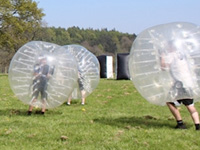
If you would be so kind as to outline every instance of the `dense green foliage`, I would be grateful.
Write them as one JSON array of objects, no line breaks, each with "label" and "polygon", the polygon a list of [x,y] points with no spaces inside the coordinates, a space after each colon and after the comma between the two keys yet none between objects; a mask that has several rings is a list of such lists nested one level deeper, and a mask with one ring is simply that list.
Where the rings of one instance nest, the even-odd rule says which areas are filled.
[{"label": "dense green foliage", "polygon": [[39,33],[35,38],[35,40],[45,41],[55,43],[60,45],[77,44],[81,45],[85,47],[97,56],[100,55],[105,54],[114,55],[117,53],[125,53],[129,52],[132,44],[136,36],[135,34],[121,33],[117,31],[113,30],[109,31],[106,29],[99,30],[87,29],[81,29],[78,27],[72,27],[67,29],[61,28],[49,27],[45,27],[47,28],[41,28]]},{"label": "dense green foliage", "polygon": [[1,0],[0,3],[0,58],[1,56],[0,65],[3,66],[8,66],[9,63],[12,57],[19,48],[20,47],[27,42],[34,39],[34,37],[36,33],[41,26],[41,21],[44,14],[42,13],[42,9],[38,9],[37,7],[37,3],[32,1],[33,0]]},{"label": "dense green foliage", "polygon": [[[54,150],[164,150],[174,150],[178,149],[187,150],[198,150],[200,145],[199,132],[195,131],[193,123],[189,114],[185,107],[181,105],[180,110],[184,120],[188,128],[187,130],[175,130],[174,127],[176,123],[167,107],[153,105],[147,102],[136,90],[130,80],[111,80],[101,79],[98,87],[92,94],[87,97],[85,106],[80,105],[80,100],[76,100],[72,101],[72,105],[68,106],[64,104],[54,109],[49,109],[44,116],[33,113],[31,117],[26,115],[28,107],[16,98],[13,94],[8,84],[8,79],[6,75],[0,75],[0,115],[1,119],[0,124],[0,141],[1,149],[6,150],[39,150],[43,149]],[[200,103],[196,103],[197,110],[200,106]],[[39,110],[38,108],[33,111]]]}]

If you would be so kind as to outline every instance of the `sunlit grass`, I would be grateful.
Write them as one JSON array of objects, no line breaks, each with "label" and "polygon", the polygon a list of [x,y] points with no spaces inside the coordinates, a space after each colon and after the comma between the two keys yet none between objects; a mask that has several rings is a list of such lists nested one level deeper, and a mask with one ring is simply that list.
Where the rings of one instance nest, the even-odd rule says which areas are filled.
[{"label": "sunlit grass", "polygon": [[[42,149],[57,150],[117,150],[150,149],[154,150],[169,149],[179,149],[192,150],[199,149],[200,143],[200,132],[195,131],[193,123],[189,114],[184,106],[181,106],[181,111],[183,118],[187,125],[188,129],[186,130],[175,130],[174,127],[176,124],[171,114],[166,106],[158,106],[150,104],[143,98],[139,94],[134,87],[131,81],[127,80],[113,80],[101,79],[98,87],[86,100],[86,105],[82,106],[80,100],[74,100],[70,106],[64,104],[61,106],[54,109],[49,109],[44,116],[33,113],[32,116],[27,116],[28,106],[19,101],[13,94],[8,83],[8,77],[5,75],[0,75],[0,82],[0,149],[11,150],[38,150]],[[200,105],[197,102],[196,106],[198,110]],[[34,109],[35,111],[39,109]]]}]

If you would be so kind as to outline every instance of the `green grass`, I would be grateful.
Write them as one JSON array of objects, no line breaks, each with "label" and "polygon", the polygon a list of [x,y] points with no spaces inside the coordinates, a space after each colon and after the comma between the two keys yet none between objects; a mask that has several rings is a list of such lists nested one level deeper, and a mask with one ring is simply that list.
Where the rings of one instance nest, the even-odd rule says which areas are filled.
[{"label": "green grass", "polygon": [[[73,100],[71,106],[63,105],[54,109],[49,109],[44,116],[33,113],[31,117],[26,115],[28,107],[16,98],[9,87],[7,75],[0,75],[0,149],[5,150],[41,150],[45,149],[52,150],[135,150],[152,150],[160,150],[167,149],[174,150],[176,149],[191,150],[199,149],[200,145],[200,132],[195,131],[191,117],[184,106],[180,107],[181,114],[188,128],[187,130],[175,130],[174,127],[176,124],[171,114],[166,106],[158,106],[150,104],[143,98],[139,94],[134,87],[131,81],[127,80],[113,80],[101,79],[98,87],[91,95],[87,97],[85,106],[80,105],[80,100]],[[196,103],[196,109],[200,107],[200,103]]]}]

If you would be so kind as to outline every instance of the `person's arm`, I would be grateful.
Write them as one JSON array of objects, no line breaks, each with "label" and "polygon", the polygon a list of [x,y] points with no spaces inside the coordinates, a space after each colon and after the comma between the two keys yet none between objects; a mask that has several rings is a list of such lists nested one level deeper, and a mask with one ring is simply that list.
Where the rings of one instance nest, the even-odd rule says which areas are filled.
[{"label": "person's arm", "polygon": [[162,53],[160,57],[160,61],[161,69],[164,70],[165,70],[169,68],[169,63],[166,62],[166,56],[163,54]]},{"label": "person's arm", "polygon": [[51,68],[49,65],[48,71],[49,69],[47,76],[48,79],[51,78],[52,75],[53,77],[55,66],[51,66]]},{"label": "person's arm", "polygon": [[34,67],[33,72],[33,76],[35,80],[39,75],[39,65],[37,63]]}]

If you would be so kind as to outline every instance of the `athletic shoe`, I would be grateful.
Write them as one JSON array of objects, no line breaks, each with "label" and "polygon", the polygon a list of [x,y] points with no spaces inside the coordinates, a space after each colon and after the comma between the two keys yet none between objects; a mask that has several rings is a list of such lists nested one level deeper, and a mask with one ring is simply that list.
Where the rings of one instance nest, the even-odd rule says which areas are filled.
[{"label": "athletic shoe", "polygon": [[182,125],[177,124],[175,128],[176,129],[187,129],[185,124],[180,124]]}]

